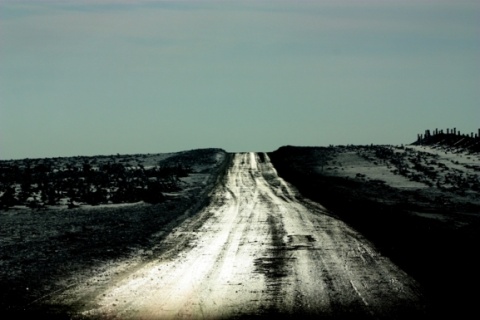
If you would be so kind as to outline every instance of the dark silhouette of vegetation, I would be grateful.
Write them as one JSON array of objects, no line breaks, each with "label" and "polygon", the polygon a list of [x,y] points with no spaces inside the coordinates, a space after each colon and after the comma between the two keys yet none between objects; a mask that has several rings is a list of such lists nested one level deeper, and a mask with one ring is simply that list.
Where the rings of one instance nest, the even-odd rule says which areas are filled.
[{"label": "dark silhouette of vegetation", "polygon": [[192,171],[191,167],[187,164],[171,161],[166,164],[160,163],[158,165],[146,168],[142,165],[132,166],[119,162],[108,162],[96,166],[96,159],[82,158],[83,162],[77,165],[70,162],[59,168],[54,168],[51,160],[45,159],[41,162],[29,159],[0,163],[0,209],[7,209],[16,205],[25,205],[33,209],[60,204],[60,201],[72,208],[81,203],[93,205],[144,201],[148,203],[158,203],[165,200],[164,193],[181,191],[181,182],[180,178],[188,176]]},{"label": "dark silhouette of vegetation", "polygon": [[417,140],[411,144],[415,145],[419,145],[440,146],[452,149],[453,150],[461,150],[468,151],[474,153],[480,152],[480,130],[479,128],[478,133],[462,134],[454,128],[452,129],[440,130],[436,129],[431,132],[427,129],[424,134],[417,134]]}]

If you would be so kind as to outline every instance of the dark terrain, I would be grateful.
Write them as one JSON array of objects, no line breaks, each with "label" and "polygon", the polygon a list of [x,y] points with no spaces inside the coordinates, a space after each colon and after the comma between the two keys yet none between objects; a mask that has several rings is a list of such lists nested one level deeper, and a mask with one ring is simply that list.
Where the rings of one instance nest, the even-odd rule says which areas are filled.
[{"label": "dark terrain", "polygon": [[[169,248],[151,248],[174,228],[209,202],[208,194],[216,184],[217,178],[223,175],[229,163],[230,156],[221,149],[204,149],[175,153],[155,164],[164,168],[189,168],[188,173],[183,172],[182,177],[168,176],[165,183],[161,180],[145,179],[145,191],[154,181],[157,194],[153,203],[142,201],[131,203],[125,201],[103,205],[80,202],[81,198],[77,189],[77,197],[72,207],[70,199],[66,201],[57,200],[55,204],[49,205],[34,199],[38,205],[27,207],[28,203],[22,203],[20,191],[15,196],[15,205],[0,210],[0,310],[3,318],[18,318],[23,315],[32,317],[44,314],[51,318],[68,318],[68,310],[59,310],[44,303],[45,299],[83,281],[92,275],[86,270],[94,270],[99,273],[103,271],[106,261],[115,265],[115,261],[131,255],[138,256],[139,260],[148,261],[150,257],[159,253],[154,250],[165,250]],[[52,169],[60,170],[64,167],[69,167],[64,171],[73,172],[70,168],[87,162],[102,162],[100,157],[91,157],[78,163],[75,158],[46,159]],[[113,162],[126,164],[137,158],[147,160],[155,156],[119,156],[112,156]],[[128,169],[109,175],[110,184],[120,181],[130,174]],[[43,181],[50,181],[50,186],[59,186],[55,194],[62,195],[61,180],[52,178]],[[21,169],[25,161],[3,161],[3,167],[14,166]],[[98,176],[102,174],[101,170],[90,169]],[[98,180],[93,180],[92,184],[99,190]],[[159,185],[165,185],[165,191],[157,191]],[[109,196],[119,199],[115,194],[111,192]],[[36,160],[40,165],[44,160]]]},{"label": "dark terrain", "polygon": [[[477,313],[476,305],[480,266],[477,255],[480,248],[480,198],[478,173],[455,179],[455,175],[437,176],[419,163],[429,157],[425,154],[416,153],[412,163],[393,152],[392,147],[376,146],[348,146],[327,148],[313,147],[282,147],[269,155],[280,176],[296,186],[303,195],[321,204],[362,233],[376,245],[378,249],[415,278],[424,288],[428,302],[428,314],[432,319],[441,316],[460,318]],[[408,178],[425,184],[426,188],[408,189],[395,188],[378,179],[366,179],[364,174],[359,173],[352,178],[343,176],[331,170],[334,164],[341,173],[342,164],[335,161],[338,155],[347,152],[354,153],[364,158],[374,166],[383,161],[397,175],[403,175]],[[453,181],[445,181],[445,177]]]}]

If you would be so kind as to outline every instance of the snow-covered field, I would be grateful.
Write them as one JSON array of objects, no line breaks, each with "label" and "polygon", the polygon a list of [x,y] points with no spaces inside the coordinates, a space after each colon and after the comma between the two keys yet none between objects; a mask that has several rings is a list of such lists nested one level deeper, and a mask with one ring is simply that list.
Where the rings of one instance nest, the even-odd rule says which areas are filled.
[{"label": "snow-covered field", "polygon": [[[419,146],[352,146],[348,147],[338,147],[329,153],[328,161],[319,160],[316,169],[317,173],[328,176],[336,176],[378,185],[384,185],[396,189],[400,192],[407,191],[427,197],[438,202],[480,205],[480,155],[476,153],[470,153],[462,151],[452,151],[441,147]],[[448,212],[427,214],[420,212],[410,212],[428,218],[448,220],[454,223],[461,223]],[[475,214],[475,212],[465,212],[461,214]]]},{"label": "snow-covered field", "polygon": [[374,180],[382,181],[391,186],[397,188],[408,188],[412,189],[417,188],[424,188],[428,186],[424,183],[418,182],[394,172],[395,168],[390,164],[378,159],[373,161],[365,159],[362,155],[365,154],[354,150],[348,151],[346,151],[336,154],[333,160],[326,166],[322,168],[317,167],[317,171],[327,174],[331,174],[355,179]]},{"label": "snow-covered field", "polygon": [[453,152],[427,146],[407,146],[403,147],[385,146],[374,147],[351,147],[339,148],[327,165],[322,168],[317,166],[317,170],[329,170],[333,174],[345,177],[384,181],[388,185],[397,188],[424,188],[435,185],[440,187],[449,188],[461,187],[464,182],[475,188],[480,187],[480,155],[463,152]]}]

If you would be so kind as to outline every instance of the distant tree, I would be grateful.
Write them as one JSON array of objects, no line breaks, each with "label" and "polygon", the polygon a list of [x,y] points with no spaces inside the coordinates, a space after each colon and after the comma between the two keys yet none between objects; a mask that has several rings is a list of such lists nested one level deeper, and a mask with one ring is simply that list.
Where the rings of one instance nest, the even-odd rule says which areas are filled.
[{"label": "distant tree", "polygon": [[28,179],[26,179],[21,182],[21,188],[20,192],[19,197],[20,202],[24,202],[30,195],[32,191],[31,185],[31,181]]},{"label": "distant tree", "polygon": [[52,187],[48,186],[42,190],[42,200],[45,204],[50,205],[56,205],[58,202],[58,195],[56,189],[55,191],[55,187]]},{"label": "distant tree", "polygon": [[162,202],[166,199],[162,192],[162,185],[157,181],[152,181],[147,184],[147,188],[143,190],[142,200],[148,203],[149,203],[153,204]]},{"label": "distant tree", "polygon": [[0,209],[7,209],[19,203],[19,202],[15,197],[15,191],[14,187],[7,187],[7,188],[3,194],[0,198]]},{"label": "distant tree", "polygon": [[104,203],[106,203],[106,192],[102,189],[98,189],[94,191],[90,190],[87,190],[85,194],[84,192],[83,198],[82,200],[86,203],[92,205],[96,205]]}]

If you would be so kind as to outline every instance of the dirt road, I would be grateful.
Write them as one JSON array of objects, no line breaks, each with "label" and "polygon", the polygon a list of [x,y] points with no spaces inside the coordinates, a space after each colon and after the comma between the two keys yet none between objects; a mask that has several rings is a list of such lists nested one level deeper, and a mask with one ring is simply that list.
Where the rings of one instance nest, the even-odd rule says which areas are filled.
[{"label": "dirt road", "polygon": [[295,190],[277,175],[266,154],[238,153],[235,157],[224,182],[215,190],[211,204],[194,217],[177,228],[162,243],[171,249],[154,261],[109,284],[104,292],[98,294],[82,313],[85,317],[129,319],[232,318],[278,314],[300,314],[304,316],[344,317],[351,316],[378,319],[395,319],[422,312],[422,303],[416,283],[386,258],[382,256],[358,233],[339,220],[330,215],[320,206],[301,199]]}]

